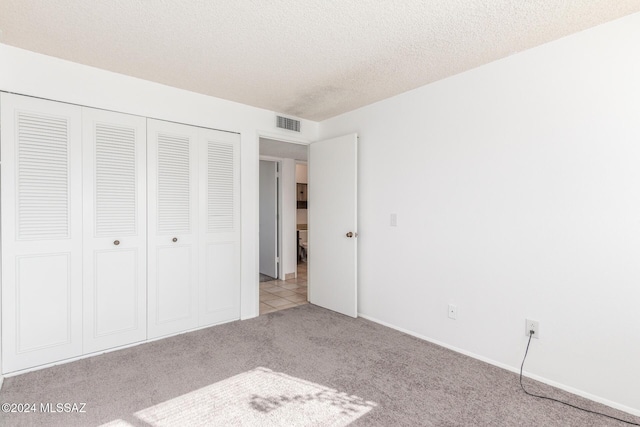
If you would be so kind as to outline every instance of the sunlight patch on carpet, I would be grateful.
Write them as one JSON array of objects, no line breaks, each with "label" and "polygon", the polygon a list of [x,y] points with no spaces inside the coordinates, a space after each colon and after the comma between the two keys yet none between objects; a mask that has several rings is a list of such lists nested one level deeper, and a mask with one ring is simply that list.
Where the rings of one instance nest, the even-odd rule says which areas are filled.
[{"label": "sunlight patch on carpet", "polygon": [[315,425],[328,426],[346,426],[375,407],[375,403],[310,382],[265,368],[260,367],[254,369],[135,413],[136,418],[154,427],[230,425],[295,426]]},{"label": "sunlight patch on carpet", "polygon": [[98,427],[137,427],[123,420],[119,419],[103,424],[102,424]]}]

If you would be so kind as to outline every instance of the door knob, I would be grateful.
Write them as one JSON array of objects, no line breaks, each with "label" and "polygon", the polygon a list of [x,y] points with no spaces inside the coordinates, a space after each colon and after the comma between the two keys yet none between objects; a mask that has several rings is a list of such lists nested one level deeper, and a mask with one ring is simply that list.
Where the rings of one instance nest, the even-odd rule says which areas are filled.
[{"label": "door knob", "polygon": [[172,240],[173,242],[177,242],[178,240],[177,236],[176,238],[175,236]]},{"label": "door knob", "polygon": [[112,243],[117,246],[118,245],[120,244],[120,241],[118,240],[116,240]]},{"label": "door knob", "polygon": [[346,232],[346,237],[351,238],[355,235],[354,234],[353,232],[348,232],[347,234]]}]

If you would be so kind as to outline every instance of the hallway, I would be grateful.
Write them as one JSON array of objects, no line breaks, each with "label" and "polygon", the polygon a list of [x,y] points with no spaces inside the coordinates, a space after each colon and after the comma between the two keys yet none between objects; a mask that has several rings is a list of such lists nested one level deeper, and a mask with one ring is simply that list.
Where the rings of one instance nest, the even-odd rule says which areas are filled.
[{"label": "hallway", "polygon": [[303,262],[297,264],[297,278],[284,281],[282,280],[273,280],[260,283],[260,304],[259,313],[260,315],[289,308],[300,305],[307,304],[307,264]]}]

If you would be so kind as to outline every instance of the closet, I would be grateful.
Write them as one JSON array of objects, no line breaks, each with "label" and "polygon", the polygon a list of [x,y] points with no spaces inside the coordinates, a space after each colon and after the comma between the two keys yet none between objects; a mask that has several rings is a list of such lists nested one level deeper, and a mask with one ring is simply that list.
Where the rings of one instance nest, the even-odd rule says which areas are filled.
[{"label": "closet", "polygon": [[230,319],[239,318],[240,281],[239,225],[239,200],[238,185],[239,179],[238,134],[225,132],[148,119],[148,182],[149,318],[149,339],[201,326],[218,323]]},{"label": "closet", "polygon": [[2,370],[4,374],[239,318],[240,297],[239,208],[239,134],[224,132],[0,92],[2,245]]}]

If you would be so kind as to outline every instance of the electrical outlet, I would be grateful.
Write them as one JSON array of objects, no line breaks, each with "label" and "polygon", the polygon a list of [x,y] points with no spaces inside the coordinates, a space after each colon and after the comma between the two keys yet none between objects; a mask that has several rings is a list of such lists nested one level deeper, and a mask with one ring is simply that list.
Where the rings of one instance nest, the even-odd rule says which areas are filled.
[{"label": "electrical outlet", "polygon": [[448,307],[448,317],[451,319],[456,320],[457,318],[457,314],[458,310],[457,306],[453,304],[449,304]]},{"label": "electrical outlet", "polygon": [[525,335],[528,336],[530,335],[530,331],[533,331],[533,338],[537,338],[536,339],[540,338],[540,333],[539,322],[535,320],[530,319],[526,319],[525,330]]}]

